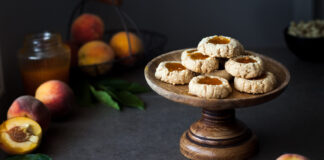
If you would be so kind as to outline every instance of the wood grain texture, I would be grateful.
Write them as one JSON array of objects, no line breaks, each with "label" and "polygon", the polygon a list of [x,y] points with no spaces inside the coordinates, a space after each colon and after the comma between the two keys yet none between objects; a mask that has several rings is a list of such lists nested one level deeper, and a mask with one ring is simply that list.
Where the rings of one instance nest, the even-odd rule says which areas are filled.
[{"label": "wood grain texture", "polygon": [[145,68],[145,76],[146,80],[149,85],[155,92],[168,99],[177,102],[187,104],[191,106],[206,108],[213,110],[220,110],[237,108],[242,107],[247,107],[253,105],[259,104],[270,100],[276,97],[282,93],[289,83],[290,77],[289,71],[280,63],[270,58],[263,55],[248,51],[248,53],[261,57],[265,63],[265,69],[275,74],[276,78],[278,82],[275,89],[270,92],[263,94],[252,94],[242,93],[234,89],[232,81],[231,84],[233,91],[230,95],[224,99],[207,99],[188,94],[188,85],[172,85],[161,81],[155,78],[154,74],[156,69],[160,62],[167,61],[180,61],[181,54],[184,49],[172,51],[159,56],[150,61]]},{"label": "wood grain texture", "polygon": [[235,118],[235,108],[246,107],[266,102],[280,95],[288,85],[290,79],[290,75],[287,69],[280,63],[268,57],[249,51],[247,53],[261,57],[265,64],[265,70],[271,72],[276,76],[277,82],[274,90],[264,94],[252,94],[242,93],[234,89],[232,81],[231,84],[233,91],[230,95],[224,99],[207,99],[188,94],[188,85],[172,85],[161,81],[155,78],[155,71],[160,62],[167,61],[180,61],[180,57],[183,49],[166,53],[155,58],[147,64],[144,71],[146,80],[150,87],[156,92],[167,99],[177,102],[203,108],[202,118],[196,122],[192,124],[188,130],[184,132],[180,140],[180,151],[187,158],[195,160],[244,160],[249,158],[255,154],[257,150],[257,139],[253,132],[242,122]]},{"label": "wood grain texture", "polygon": [[186,157],[190,159],[197,160],[241,160],[248,159],[256,153],[257,149],[257,139],[250,129],[240,121],[235,118],[234,109],[220,111],[214,110],[210,111],[210,110],[203,109],[202,118],[196,122],[192,124],[188,130],[184,132],[180,140],[180,150],[182,154]]}]

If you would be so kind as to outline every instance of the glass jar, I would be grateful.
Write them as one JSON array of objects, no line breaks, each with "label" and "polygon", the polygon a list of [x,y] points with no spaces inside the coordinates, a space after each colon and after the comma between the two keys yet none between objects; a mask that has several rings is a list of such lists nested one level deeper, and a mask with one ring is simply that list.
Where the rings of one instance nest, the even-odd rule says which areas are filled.
[{"label": "glass jar", "polygon": [[70,58],[71,54],[69,49],[62,43],[62,39],[60,34],[48,32],[45,32],[26,36],[24,42],[23,48],[19,50],[18,56],[18,60],[24,86],[25,92],[30,95],[34,95],[37,88],[41,84],[46,81],[51,80],[60,80],[68,83],[69,76],[70,64]]}]

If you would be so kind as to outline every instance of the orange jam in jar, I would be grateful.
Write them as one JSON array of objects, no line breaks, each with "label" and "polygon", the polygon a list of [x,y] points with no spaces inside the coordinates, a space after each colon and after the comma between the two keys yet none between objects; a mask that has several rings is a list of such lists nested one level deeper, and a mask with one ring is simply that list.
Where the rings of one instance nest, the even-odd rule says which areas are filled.
[{"label": "orange jam in jar", "polygon": [[19,51],[18,55],[18,59],[24,87],[26,93],[30,95],[34,95],[36,90],[40,84],[49,80],[60,80],[68,83],[69,76],[70,64],[70,54],[69,50],[64,47],[60,35],[55,33],[47,32],[37,34],[31,35],[26,36],[23,48]]}]

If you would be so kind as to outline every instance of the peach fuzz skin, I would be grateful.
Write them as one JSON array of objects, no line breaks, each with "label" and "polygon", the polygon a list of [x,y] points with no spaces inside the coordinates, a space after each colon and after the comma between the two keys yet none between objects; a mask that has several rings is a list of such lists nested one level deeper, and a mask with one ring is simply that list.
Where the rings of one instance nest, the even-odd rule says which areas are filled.
[{"label": "peach fuzz skin", "polygon": [[47,107],[40,101],[31,96],[25,95],[27,96],[21,96],[14,100],[14,101],[11,105],[7,113],[7,118],[9,119],[17,117],[27,117],[39,123],[42,128],[43,131],[46,131],[50,125],[51,117],[50,113]]},{"label": "peach fuzz skin", "polygon": [[[135,34],[130,32],[128,33],[128,37],[126,32],[119,32],[115,34],[114,34],[109,43],[115,52],[116,56],[121,59],[123,59],[122,62],[122,64],[127,65],[131,65],[137,61],[136,57],[131,57],[131,55],[129,54],[135,55],[140,53],[143,52],[144,48],[142,40]],[[130,41],[131,48],[129,48],[129,43]],[[128,39],[129,37],[129,41]]]},{"label": "peach fuzz skin", "polygon": [[70,113],[73,107],[74,103],[74,96],[73,92],[69,86],[65,83],[61,81],[57,80],[50,80],[40,85],[36,91],[35,98],[39,100],[45,104],[45,105],[49,110],[51,114],[54,119],[62,118]]},{"label": "peach fuzz skin", "polygon": [[76,42],[80,44],[83,44],[90,41],[94,40],[98,40],[102,38],[104,33],[104,24],[101,18],[96,15],[92,14],[85,13],[81,15],[76,19],[74,21],[71,28],[71,33],[72,39]]},{"label": "peach fuzz skin", "polygon": [[115,54],[111,47],[107,44],[101,41],[92,41],[83,45],[80,49],[78,53],[78,64],[79,66],[83,66],[99,64],[112,61],[115,57]]}]

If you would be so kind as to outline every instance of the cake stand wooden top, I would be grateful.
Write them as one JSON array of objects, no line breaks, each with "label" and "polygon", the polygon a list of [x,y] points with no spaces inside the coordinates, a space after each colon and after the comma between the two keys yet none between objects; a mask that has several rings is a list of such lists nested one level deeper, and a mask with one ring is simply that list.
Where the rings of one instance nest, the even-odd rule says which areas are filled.
[{"label": "cake stand wooden top", "polygon": [[270,100],[276,97],[282,93],[289,83],[290,77],[289,71],[280,63],[266,56],[249,51],[246,52],[260,57],[264,60],[265,64],[265,69],[275,74],[277,81],[275,89],[270,92],[263,94],[252,94],[242,93],[234,89],[233,82],[230,82],[233,89],[233,91],[229,96],[224,99],[210,99],[202,98],[192,95],[188,94],[188,85],[172,85],[161,81],[155,78],[155,73],[156,69],[160,62],[173,60],[180,61],[180,57],[183,50],[186,49],[180,49],[182,50],[177,50],[166,53],[159,56],[150,61],[145,68],[145,77],[148,84],[155,92],[164,97],[170,100],[181,103],[187,104],[193,106],[206,108],[212,110],[221,110],[237,108],[242,107],[246,107],[262,103]]}]

